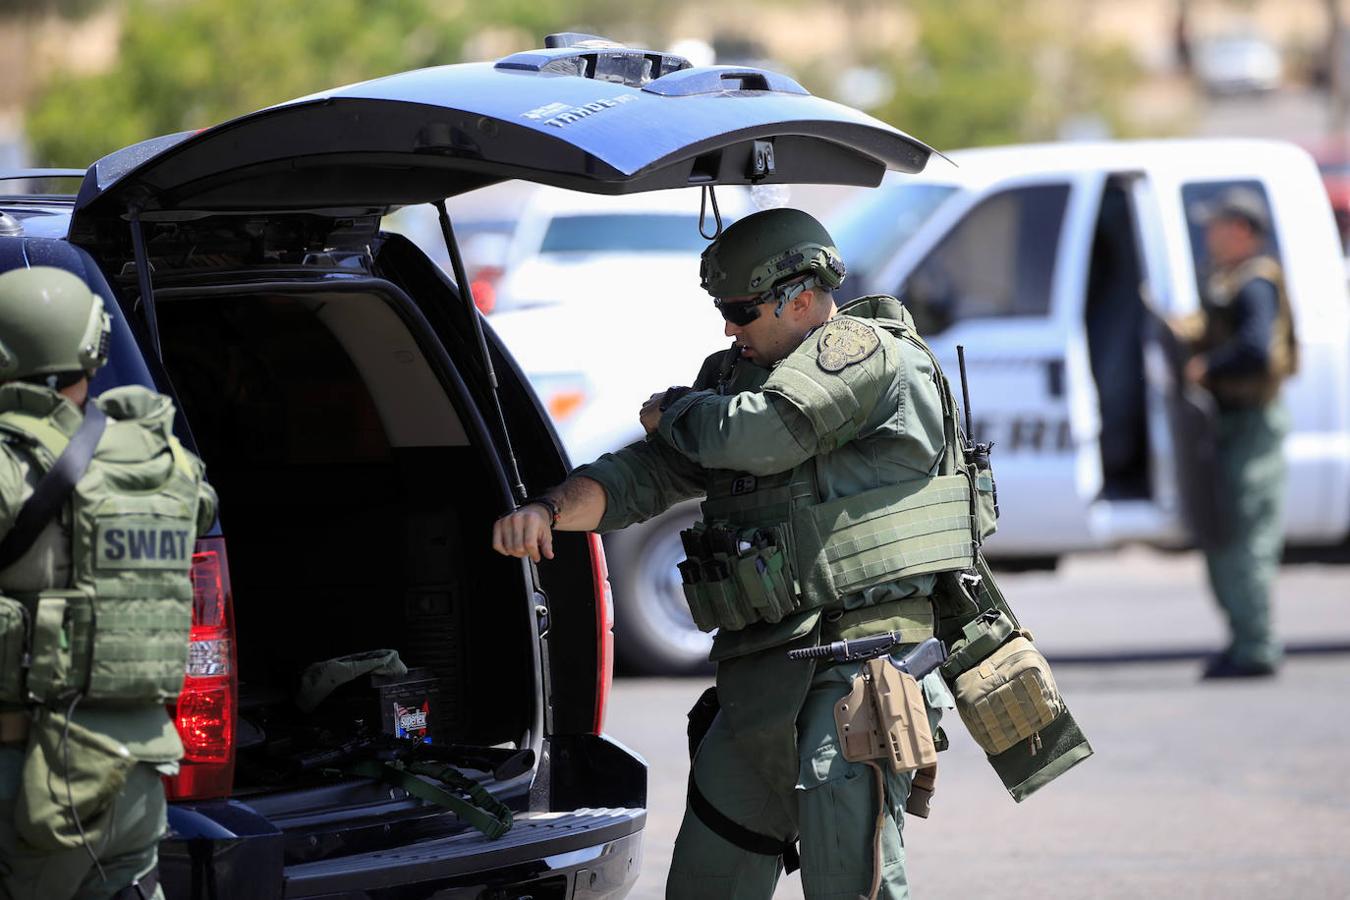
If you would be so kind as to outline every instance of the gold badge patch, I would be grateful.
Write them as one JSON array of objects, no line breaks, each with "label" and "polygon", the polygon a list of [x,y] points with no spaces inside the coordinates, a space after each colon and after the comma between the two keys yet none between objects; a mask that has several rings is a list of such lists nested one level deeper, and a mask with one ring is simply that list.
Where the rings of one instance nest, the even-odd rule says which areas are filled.
[{"label": "gold badge patch", "polygon": [[848,366],[865,360],[879,347],[880,341],[874,330],[853,319],[842,317],[828,323],[819,336],[817,346],[818,353],[817,362],[822,370],[833,373],[840,372]]}]

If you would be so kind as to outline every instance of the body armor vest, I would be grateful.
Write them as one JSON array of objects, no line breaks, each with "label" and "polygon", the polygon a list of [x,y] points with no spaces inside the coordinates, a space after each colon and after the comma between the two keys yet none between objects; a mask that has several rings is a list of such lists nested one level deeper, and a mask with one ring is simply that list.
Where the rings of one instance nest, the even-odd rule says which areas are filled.
[{"label": "body armor vest", "polygon": [[[109,422],[89,467],[76,486],[68,506],[70,517],[70,583],[36,591],[0,585],[26,609],[31,625],[26,684],[5,671],[6,695],[17,685],[20,696],[0,696],[0,700],[50,703],[82,693],[82,705],[165,703],[177,697],[185,673],[193,596],[190,573],[196,534],[200,473],[172,434],[173,407],[140,388],[122,388],[95,401],[109,414]],[[39,473],[45,473],[65,447],[69,436],[43,416],[11,409],[0,414],[0,431],[9,442],[23,447]],[[24,566],[22,557],[10,570]]]},{"label": "body armor vest", "polygon": [[[818,456],[786,472],[760,477],[730,471],[711,472],[700,523],[683,534],[688,559],[681,566],[685,590],[696,624],[704,630],[737,630],[760,621],[777,622],[787,615],[819,608],[842,609],[845,597],[881,585],[919,576],[971,568],[977,546],[993,529],[993,514],[981,511],[982,503],[992,510],[993,475],[966,464],[958,436],[956,410],[946,379],[898,301],[886,297],[875,322],[898,339],[921,349],[932,361],[943,403],[945,447],[936,477],[920,477],[825,501],[818,482]],[[833,377],[824,383],[812,373],[791,374],[791,367],[815,364],[799,354],[781,362],[774,375],[790,389],[799,382],[815,393],[849,390],[847,380]],[[721,393],[760,389],[770,374],[757,367],[740,366],[718,385]],[[828,430],[841,407],[825,396],[811,406]],[[932,612],[925,596],[906,617],[925,618],[931,633]]]},{"label": "body armor vest", "polygon": [[1253,280],[1262,279],[1270,281],[1275,287],[1278,299],[1278,309],[1268,349],[1268,364],[1265,372],[1251,375],[1211,378],[1210,389],[1223,405],[1248,407],[1264,405],[1275,398],[1283,381],[1297,370],[1297,344],[1291,309],[1279,263],[1267,256],[1258,256],[1210,277],[1204,299],[1205,325],[1201,348],[1206,350],[1219,346],[1232,338],[1235,332],[1231,303],[1239,291]]}]

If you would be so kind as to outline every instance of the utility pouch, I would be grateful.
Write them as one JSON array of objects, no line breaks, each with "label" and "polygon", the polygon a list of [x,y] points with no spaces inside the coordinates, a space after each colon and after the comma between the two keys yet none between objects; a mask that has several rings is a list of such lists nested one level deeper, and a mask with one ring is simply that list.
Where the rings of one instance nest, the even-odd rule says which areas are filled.
[{"label": "utility pouch", "polygon": [[29,669],[26,687],[28,699],[40,703],[55,702],[70,692],[72,664],[70,622],[69,612],[74,600],[80,595],[78,591],[50,591],[39,595],[34,617]]},{"label": "utility pouch", "polygon": [[28,611],[21,602],[0,594],[0,703],[20,703],[27,699],[23,691],[24,674],[27,667],[26,648],[28,637]]},{"label": "utility pouch", "polygon": [[912,676],[899,670],[886,657],[866,661],[860,674],[854,680],[851,692],[835,705],[835,718],[844,758],[852,763],[879,759],[887,761],[893,772],[902,773],[936,765],[937,755],[922,688]]},{"label": "utility pouch", "polygon": [[999,514],[997,489],[993,473],[990,467],[988,451],[976,452],[970,471],[973,490],[974,524],[978,541],[982,543],[997,530],[997,521]]},{"label": "utility pouch", "polygon": [[955,679],[954,693],[957,710],[975,740],[989,756],[997,756],[1023,741],[1030,741],[1033,747],[1040,739],[1039,734],[1066,710],[1046,660],[1025,636],[1020,634],[995,650],[989,657]]},{"label": "utility pouch", "polygon": [[86,841],[95,848],[105,841],[110,809],[137,762],[125,745],[111,738],[85,728],[50,710],[41,710],[33,722],[23,764],[22,779],[15,809],[15,827],[21,839],[34,848],[49,852],[80,847]]},{"label": "utility pouch", "polygon": [[996,608],[990,608],[963,627],[962,638],[954,643],[947,659],[941,667],[942,676],[951,683],[959,676],[990,656],[1013,635],[1016,629],[1009,617]]}]

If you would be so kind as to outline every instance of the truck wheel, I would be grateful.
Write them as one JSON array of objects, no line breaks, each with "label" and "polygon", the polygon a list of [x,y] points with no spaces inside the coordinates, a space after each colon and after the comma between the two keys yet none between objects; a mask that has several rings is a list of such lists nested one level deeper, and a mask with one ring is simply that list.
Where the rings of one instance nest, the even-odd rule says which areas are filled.
[{"label": "truck wheel", "polygon": [[707,658],[713,637],[695,628],[683,593],[677,564],[686,557],[678,534],[696,519],[696,510],[686,505],[649,521],[606,537],[606,550],[615,605],[615,647],[618,660],[625,671],[648,675],[678,676],[710,673],[713,669]]}]

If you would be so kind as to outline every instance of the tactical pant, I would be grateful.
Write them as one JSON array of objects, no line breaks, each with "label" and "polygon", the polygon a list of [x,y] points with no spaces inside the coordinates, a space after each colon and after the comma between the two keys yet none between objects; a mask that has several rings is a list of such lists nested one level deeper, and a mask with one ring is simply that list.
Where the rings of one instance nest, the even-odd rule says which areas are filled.
[{"label": "tactical pant", "polygon": [[1287,471],[1281,445],[1290,423],[1286,408],[1277,401],[1260,408],[1221,411],[1219,418],[1218,462],[1221,482],[1231,516],[1231,536],[1225,544],[1207,551],[1206,557],[1212,590],[1230,625],[1231,641],[1226,655],[1236,664],[1277,665],[1283,653],[1271,626],[1270,591],[1278,569],[1283,543],[1283,506]]},{"label": "tactical pant", "polygon": [[[913,773],[895,774],[881,761],[882,797],[878,797],[877,770],[865,763],[846,762],[841,753],[834,716],[834,705],[847,695],[861,663],[831,666],[816,673],[797,718],[798,779],[796,785],[774,785],[762,778],[763,766],[737,746],[724,713],[718,715],[696,754],[692,773],[702,793],[718,811],[748,830],[783,841],[800,833],[801,875],[805,896],[811,900],[867,897],[873,882],[880,812],[881,883],[878,898],[908,898],[902,826]],[[666,890],[668,900],[719,898],[762,900],[771,897],[783,868],[782,858],[743,850],[714,832],[687,807],[674,849]],[[942,709],[952,707],[951,695],[936,672],[922,682],[932,728],[936,729]]]},{"label": "tactical pant", "polygon": [[[84,847],[48,852],[37,851],[21,842],[15,831],[15,806],[20,787],[24,752],[22,745],[0,745],[0,898],[7,900],[106,900],[156,867],[158,844],[166,828],[166,803],[160,774],[152,764],[138,763],[128,776],[126,784],[108,813],[109,821],[105,833],[93,848],[103,870],[102,877]],[[157,888],[152,897],[163,900],[162,890]]]}]

